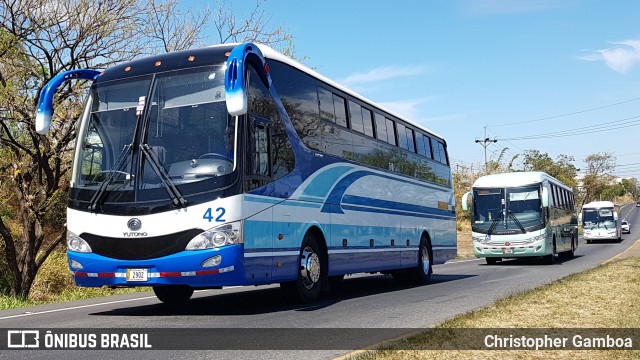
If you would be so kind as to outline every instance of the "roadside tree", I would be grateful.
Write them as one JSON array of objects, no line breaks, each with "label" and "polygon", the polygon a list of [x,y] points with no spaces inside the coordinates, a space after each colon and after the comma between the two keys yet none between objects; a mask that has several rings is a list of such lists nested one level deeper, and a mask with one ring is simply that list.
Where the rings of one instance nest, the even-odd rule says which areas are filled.
[{"label": "roadside tree", "polygon": [[[64,71],[81,68],[104,69],[114,64],[147,54],[185,49],[199,44],[209,15],[206,11],[195,15],[189,10],[182,13],[175,0],[162,1],[144,0],[75,0],[61,1],[39,0],[0,0],[0,128],[0,181],[3,200],[0,204],[0,233],[5,262],[0,262],[9,285],[11,295],[26,299],[38,271],[51,252],[66,239],[66,230],[64,221],[71,159],[75,139],[76,123],[86,91],[86,82],[67,83],[57,91],[50,133],[46,136],[37,134],[34,129],[36,101],[44,85],[52,78]],[[233,22],[235,29],[246,27],[259,29],[260,40],[274,39],[275,43],[284,42],[290,48],[291,37],[281,29],[273,33],[266,31],[268,18],[260,8],[262,1],[258,1],[256,8],[248,17]],[[246,37],[242,40],[257,40]]]}]

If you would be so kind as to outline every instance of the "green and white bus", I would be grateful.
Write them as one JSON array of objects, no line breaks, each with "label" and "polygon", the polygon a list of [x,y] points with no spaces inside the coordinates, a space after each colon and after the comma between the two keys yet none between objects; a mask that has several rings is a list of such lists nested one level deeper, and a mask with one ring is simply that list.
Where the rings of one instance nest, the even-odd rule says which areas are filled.
[{"label": "green and white bus", "polygon": [[581,214],[581,222],[583,227],[584,239],[588,244],[595,240],[614,240],[621,241],[621,219],[618,218],[619,210],[618,206],[610,201],[593,201],[583,206]]},{"label": "green and white bus", "polygon": [[483,176],[474,182],[472,192],[465,193],[462,199],[462,207],[465,211],[469,209],[468,198],[472,194],[471,209],[472,236],[474,252],[477,257],[486,259],[487,264],[493,264],[505,258],[536,257],[544,257],[547,263],[554,263],[557,255],[566,258],[573,257],[578,244],[577,223],[572,188],[543,172],[515,172]]}]

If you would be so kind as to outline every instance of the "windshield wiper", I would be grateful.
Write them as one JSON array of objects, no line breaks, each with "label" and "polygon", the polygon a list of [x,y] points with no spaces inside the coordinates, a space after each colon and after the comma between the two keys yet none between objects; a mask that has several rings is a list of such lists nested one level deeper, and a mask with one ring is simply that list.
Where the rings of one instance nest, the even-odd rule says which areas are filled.
[{"label": "windshield wiper", "polygon": [[125,145],[118,158],[113,169],[109,173],[109,174],[102,183],[91,199],[89,204],[88,209],[93,212],[94,211],[104,195],[109,183],[112,182],[118,172],[124,163],[129,154],[133,148],[133,144]]},{"label": "windshield wiper", "polygon": [[521,223],[517,218],[514,213],[510,210],[509,209],[508,216],[510,216],[522,231],[524,233],[526,233],[526,231],[522,224]]},{"label": "windshield wiper", "polygon": [[489,235],[491,235],[492,231],[496,229],[495,228],[500,220],[502,220],[503,216],[503,212],[501,211],[499,216],[495,219],[493,220],[491,225],[487,233]]},{"label": "windshield wiper", "polygon": [[185,206],[187,202],[177,188],[169,176],[164,168],[160,163],[154,152],[153,152],[148,144],[143,144],[140,146],[141,150],[150,161],[151,166],[155,173],[157,174],[168,193],[172,201],[175,206]]}]

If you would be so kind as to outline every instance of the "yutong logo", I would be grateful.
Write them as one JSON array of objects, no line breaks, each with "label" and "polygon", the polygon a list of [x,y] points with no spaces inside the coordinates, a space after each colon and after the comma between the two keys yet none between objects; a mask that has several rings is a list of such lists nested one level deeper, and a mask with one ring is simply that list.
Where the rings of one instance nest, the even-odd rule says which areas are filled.
[{"label": "yutong logo", "polygon": [[133,231],[127,232],[123,232],[123,236],[126,237],[143,237],[149,235],[145,232],[143,232],[137,231],[141,229],[142,225],[141,221],[137,218],[131,218],[127,223],[128,228]]}]

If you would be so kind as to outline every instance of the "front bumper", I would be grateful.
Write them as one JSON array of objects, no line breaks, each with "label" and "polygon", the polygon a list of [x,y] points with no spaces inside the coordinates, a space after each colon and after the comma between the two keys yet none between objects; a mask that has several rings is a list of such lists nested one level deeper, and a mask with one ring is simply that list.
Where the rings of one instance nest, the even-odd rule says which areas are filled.
[{"label": "front bumper", "polygon": [[[68,261],[76,285],[85,287],[118,286],[130,287],[136,286],[175,285],[187,285],[198,288],[203,288],[220,286],[241,285],[245,283],[244,262],[244,249],[242,244],[237,244],[215,249],[192,251],[185,251],[155,259],[141,260],[120,260],[90,253],[81,253],[68,251]],[[127,269],[146,269],[147,275],[147,281],[127,281]],[[223,256],[220,265],[212,267],[202,267],[201,264],[206,260],[217,255]],[[73,261],[82,265],[82,269],[72,267]]]},{"label": "front bumper", "polygon": [[531,244],[521,245],[504,245],[504,243],[499,244],[483,243],[474,241],[473,243],[475,256],[479,258],[494,257],[509,258],[542,256],[549,255],[545,241],[538,241]]}]

